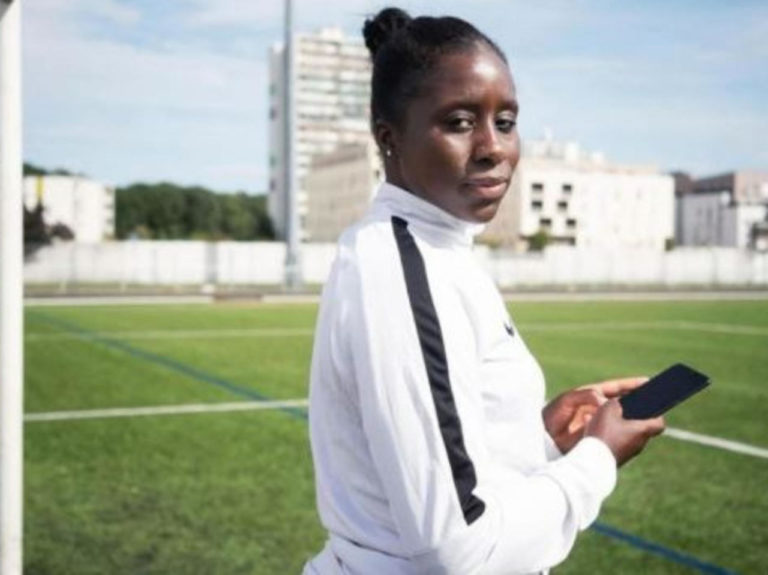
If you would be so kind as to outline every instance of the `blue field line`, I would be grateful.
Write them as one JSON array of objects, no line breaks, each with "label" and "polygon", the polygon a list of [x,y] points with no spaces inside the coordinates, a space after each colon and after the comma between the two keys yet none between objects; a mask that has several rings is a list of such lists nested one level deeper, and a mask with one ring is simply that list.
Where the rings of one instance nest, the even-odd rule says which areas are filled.
[{"label": "blue field line", "polygon": [[[240,397],[260,401],[270,401],[274,398],[268,397],[252,389],[238,385],[194,367],[158,354],[147,351],[118,340],[100,334],[66,321],[35,312],[34,317],[50,325],[81,336],[85,339],[97,342],[107,347],[121,351],[133,357],[153,363],[201,382],[213,385],[226,390]],[[307,416],[306,412],[300,408],[286,406],[277,408],[295,417],[306,420]]]},{"label": "blue field line", "polygon": [[[34,312],[34,317],[60,329],[81,335],[85,339],[94,341],[137,358],[145,360],[205,383],[215,385],[239,396],[254,400],[269,401],[274,400],[252,389],[239,386],[221,378],[172,359],[140,349],[118,340],[110,338],[63,320]],[[641,538],[601,522],[595,522],[591,529],[602,535],[613,538],[631,546],[702,573],[710,575],[738,575],[738,573],[701,560],[693,556]],[[300,408],[290,407],[282,407],[278,409],[296,418],[307,421],[308,413]]]},{"label": "blue field line", "polygon": [[685,566],[702,573],[714,575],[738,575],[737,572],[703,561],[689,554],[683,553],[633,535],[601,522],[596,522],[592,525],[591,529],[603,535],[617,539],[632,546],[671,561]]}]

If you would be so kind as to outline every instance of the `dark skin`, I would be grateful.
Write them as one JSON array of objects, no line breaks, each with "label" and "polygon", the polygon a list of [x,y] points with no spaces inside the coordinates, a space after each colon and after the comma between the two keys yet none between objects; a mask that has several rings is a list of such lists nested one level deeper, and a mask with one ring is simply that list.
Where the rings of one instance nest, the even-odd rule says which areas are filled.
[{"label": "dark skin", "polygon": [[445,54],[438,67],[422,83],[419,96],[409,101],[399,126],[382,121],[376,123],[376,138],[385,155],[387,180],[442,208],[446,212],[466,221],[487,222],[493,218],[508,187],[520,154],[520,142],[516,127],[518,109],[514,85],[507,65],[490,49],[480,46],[476,50]]},{"label": "dark skin", "polygon": [[561,394],[548,403],[542,411],[545,427],[562,453],[568,453],[582,437],[593,436],[602,440],[611,450],[620,466],[639,454],[651,438],[662,433],[666,426],[662,417],[639,421],[623,419],[621,405],[617,399],[647,381],[646,377],[634,377],[618,379],[587,385]]},{"label": "dark skin", "polygon": [[[446,54],[422,81],[416,96],[405,102],[401,121],[394,123],[380,119],[375,122],[375,136],[384,158],[387,181],[420,197],[458,218],[469,222],[486,223],[493,218],[508,188],[520,155],[520,141],[516,126],[518,110],[515,86],[508,66],[489,46],[479,43],[472,49]],[[650,438],[661,433],[665,426],[662,418],[640,421],[624,421],[617,398],[644,382],[645,378],[626,378],[589,385],[566,392],[552,400],[542,412],[545,427],[563,454],[569,452],[582,437],[591,436],[599,438],[609,447],[620,466],[642,451]]]}]

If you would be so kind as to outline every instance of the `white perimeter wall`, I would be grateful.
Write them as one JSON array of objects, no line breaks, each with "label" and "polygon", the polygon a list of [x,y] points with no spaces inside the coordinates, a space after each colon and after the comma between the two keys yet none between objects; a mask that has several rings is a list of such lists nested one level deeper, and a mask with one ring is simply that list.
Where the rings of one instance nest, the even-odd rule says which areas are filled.
[{"label": "white perimeter wall", "polygon": [[699,285],[768,286],[768,252],[760,253],[732,248],[681,248],[668,252],[661,252],[654,250],[591,250],[562,247],[553,247],[540,254],[523,254],[506,256],[488,253],[484,259],[488,270],[500,286],[638,285],[647,284],[673,286]]},{"label": "white perimeter wall", "polygon": [[[279,284],[283,281],[284,244],[279,242],[126,241],[91,244],[64,242],[38,250],[24,265],[25,283],[104,283],[161,285],[206,284],[238,285]],[[751,285],[768,286],[768,253],[729,248],[679,248],[669,252],[650,250],[590,250],[568,247],[553,247],[540,254],[513,254],[492,251],[479,245],[476,252],[479,261],[502,287],[530,286],[607,285]],[[336,251],[334,244],[303,244],[302,249],[303,280],[309,284],[324,283]]]}]

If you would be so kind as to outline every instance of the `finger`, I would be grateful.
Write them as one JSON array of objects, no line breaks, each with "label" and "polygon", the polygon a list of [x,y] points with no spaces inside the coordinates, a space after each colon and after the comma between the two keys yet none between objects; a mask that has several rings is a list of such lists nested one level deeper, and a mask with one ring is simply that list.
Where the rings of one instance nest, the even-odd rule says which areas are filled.
[{"label": "finger", "polygon": [[599,411],[606,411],[611,413],[615,416],[621,417],[623,412],[622,407],[619,401],[615,398],[610,398],[612,399],[607,399],[599,409]]},{"label": "finger", "polygon": [[658,417],[648,420],[647,420],[650,436],[656,436],[660,434],[665,430],[666,426],[665,421],[663,417]]},{"label": "finger", "polygon": [[[582,420],[588,416],[592,416],[593,414],[597,412],[600,406],[594,405],[581,405],[574,416],[574,419]],[[603,403],[607,401],[606,399]]]},{"label": "finger", "polygon": [[656,418],[637,420],[629,420],[635,431],[636,432],[649,438],[661,434],[665,428],[665,422],[662,416]]},{"label": "finger", "polygon": [[571,405],[579,407],[584,406],[591,406],[598,407],[603,404],[606,400],[602,393],[592,388],[579,388],[568,393],[568,400]]},{"label": "finger", "polygon": [[585,386],[582,388],[593,389],[609,398],[621,396],[645,383],[649,379],[644,376],[636,376],[634,377],[622,378],[610,380]]},{"label": "finger", "polygon": [[568,428],[568,433],[573,434],[578,432],[585,428],[589,422],[593,419],[596,410],[588,412],[584,412],[575,418],[569,423]]},{"label": "finger", "polygon": [[568,433],[576,433],[584,427],[593,416],[599,408],[597,405],[581,405],[578,409],[571,420],[568,425]]}]

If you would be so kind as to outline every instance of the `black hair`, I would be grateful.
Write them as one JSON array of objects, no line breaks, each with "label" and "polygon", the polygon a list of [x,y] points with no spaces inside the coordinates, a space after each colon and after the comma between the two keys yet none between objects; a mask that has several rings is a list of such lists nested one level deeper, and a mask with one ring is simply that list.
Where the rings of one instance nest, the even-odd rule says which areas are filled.
[{"label": "black hair", "polygon": [[484,44],[494,52],[506,63],[506,58],[502,50],[489,38],[469,23],[457,17],[418,17],[413,19],[402,9],[390,7],[382,10],[373,17],[366,20],[362,32],[373,63],[371,90],[371,122],[373,127],[379,119],[398,125],[401,121],[406,101],[418,95],[423,79],[436,67],[442,55],[474,49],[479,44]]}]

